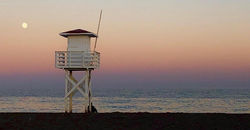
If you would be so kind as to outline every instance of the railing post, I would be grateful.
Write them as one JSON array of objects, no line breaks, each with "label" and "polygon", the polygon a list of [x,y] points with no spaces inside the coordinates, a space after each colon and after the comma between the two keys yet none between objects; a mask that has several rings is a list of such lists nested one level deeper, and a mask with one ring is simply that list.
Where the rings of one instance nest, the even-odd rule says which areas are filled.
[{"label": "railing post", "polygon": [[55,66],[57,69],[57,52],[55,52]]},{"label": "railing post", "polygon": [[93,65],[96,69],[96,65],[97,59],[96,61],[97,57],[96,59],[96,54],[94,50],[93,55]]},{"label": "railing post", "polygon": [[68,51],[69,64],[69,67],[71,67],[71,51]]},{"label": "railing post", "polygon": [[82,54],[82,67],[83,67],[86,65],[84,64],[85,60],[84,53],[86,52],[82,51],[81,56]]}]

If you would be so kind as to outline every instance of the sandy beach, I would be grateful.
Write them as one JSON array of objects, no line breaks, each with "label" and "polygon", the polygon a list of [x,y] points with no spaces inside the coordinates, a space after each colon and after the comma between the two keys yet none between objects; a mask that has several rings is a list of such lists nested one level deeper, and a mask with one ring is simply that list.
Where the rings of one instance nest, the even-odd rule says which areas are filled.
[{"label": "sandy beach", "polygon": [[249,122],[250,118],[250,114],[233,114],[211,113],[120,113],[101,113],[93,114],[75,113],[71,114],[59,113],[0,113],[0,129],[138,129],[200,129],[204,130],[209,129],[232,129],[236,130],[241,129],[250,129],[250,124]]}]

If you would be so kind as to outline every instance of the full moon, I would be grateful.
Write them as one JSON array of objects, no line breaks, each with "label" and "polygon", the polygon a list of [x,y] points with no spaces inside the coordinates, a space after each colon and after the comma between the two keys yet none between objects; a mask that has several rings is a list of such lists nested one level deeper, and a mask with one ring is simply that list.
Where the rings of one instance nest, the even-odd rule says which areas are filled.
[{"label": "full moon", "polygon": [[28,28],[28,24],[25,22],[22,23],[22,28],[24,29]]}]

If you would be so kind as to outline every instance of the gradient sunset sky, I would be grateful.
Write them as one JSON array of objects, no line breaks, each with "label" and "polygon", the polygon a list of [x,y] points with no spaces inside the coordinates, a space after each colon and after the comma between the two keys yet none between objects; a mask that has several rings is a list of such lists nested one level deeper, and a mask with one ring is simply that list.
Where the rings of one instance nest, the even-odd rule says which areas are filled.
[{"label": "gradient sunset sky", "polygon": [[[66,50],[66,39],[58,35],[61,32],[81,28],[92,32],[96,32],[99,14],[100,10],[103,9],[103,17],[100,32],[100,36],[97,47],[97,51],[101,52],[101,67],[93,73],[93,87],[98,88],[212,88],[250,88],[250,0],[209,0],[205,1],[197,0],[0,0],[0,30],[1,28],[0,37],[0,84],[0,88],[49,88],[51,87],[64,88],[64,71],[54,68],[54,54],[56,50]],[[28,23],[28,28],[24,30],[21,26],[23,22]]]}]

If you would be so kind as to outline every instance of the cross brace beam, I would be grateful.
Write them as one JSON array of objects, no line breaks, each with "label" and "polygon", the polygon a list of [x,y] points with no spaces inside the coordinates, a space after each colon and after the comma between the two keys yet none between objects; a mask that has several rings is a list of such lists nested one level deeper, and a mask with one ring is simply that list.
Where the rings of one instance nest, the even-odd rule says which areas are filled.
[{"label": "cross brace beam", "polygon": [[78,82],[73,76],[73,75],[72,71],[65,70],[65,98],[64,96],[65,104],[65,112],[68,113],[68,112],[71,113],[72,111],[72,98],[78,90],[81,94],[86,100],[87,98],[88,103],[88,107],[89,105],[91,109],[92,102],[91,95],[91,87],[90,89],[91,84],[90,80],[91,76],[90,70],[85,71],[85,76],[83,76]]}]

